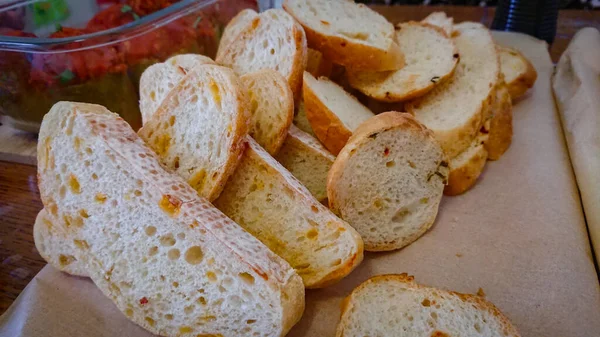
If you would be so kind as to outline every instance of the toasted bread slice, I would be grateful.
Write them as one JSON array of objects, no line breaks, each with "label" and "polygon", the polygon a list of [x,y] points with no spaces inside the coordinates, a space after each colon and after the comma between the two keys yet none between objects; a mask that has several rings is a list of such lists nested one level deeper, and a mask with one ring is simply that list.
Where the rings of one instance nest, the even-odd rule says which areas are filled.
[{"label": "toasted bread slice", "polygon": [[294,114],[294,99],[293,94],[287,82],[277,71],[266,69],[261,71],[245,74],[240,79],[245,89],[250,106],[251,118],[250,135],[268,152],[274,156],[279,150],[287,136]]},{"label": "toasted bread slice", "polygon": [[452,196],[461,194],[472,188],[483,171],[488,157],[488,153],[485,144],[489,138],[489,134],[480,133],[468,148],[457,156],[450,159],[449,164],[450,172],[448,178],[448,183],[444,189],[444,194]]},{"label": "toasted bread slice", "polygon": [[59,102],[45,115],[40,131],[38,147],[38,181],[41,198],[49,214],[64,221],[57,227],[65,238],[72,239],[76,257],[102,292],[132,321],[155,334],[165,336],[198,335],[249,336],[283,336],[299,319],[303,310],[304,291],[301,279],[287,263],[215,208],[178,176],[165,170],[154,153],[121,118],[100,106],[80,103]]},{"label": "toasted bread slice", "polygon": [[283,146],[278,154],[275,158],[284,167],[306,187],[317,200],[323,203],[327,199],[326,182],[328,173],[335,159],[335,158],[318,140],[296,127],[292,125]]},{"label": "toasted bread slice", "polygon": [[395,39],[398,43],[405,57],[406,66],[398,70],[387,72],[361,71],[348,70],[347,74],[350,85],[366,95],[381,101],[392,102],[406,101],[422,96],[451,77],[458,62],[459,56],[457,49],[452,40],[440,28],[431,25],[412,21],[405,23],[399,24],[395,33]]},{"label": "toasted bread slice", "polygon": [[371,111],[361,104],[356,98],[345,91],[338,85],[324,77],[317,79],[305,71],[304,76],[303,93],[304,105],[307,118],[316,136],[332,154],[337,155],[353,132],[360,123],[375,115]]},{"label": "toasted bread slice", "polygon": [[[243,138],[247,133],[248,108],[242,84],[231,69],[214,65],[203,65],[194,68],[173,89],[155,113],[138,132],[141,137],[160,157],[164,165],[180,175],[202,196],[212,201],[217,197],[237,164],[244,148]],[[194,156],[187,155],[193,150]]]},{"label": "toasted bread slice", "polygon": [[410,114],[395,112],[386,112],[373,117],[360,125],[339,154],[330,170],[327,180],[327,190],[330,208],[356,229],[362,235],[366,251],[387,251],[401,248],[413,242],[425,233],[432,225],[436,217],[444,186],[448,175],[447,158],[429,130],[415,120]]},{"label": "toasted bread slice", "polygon": [[284,9],[298,20],[305,30],[309,46],[323,53],[325,57],[335,63],[356,69],[365,70],[383,71],[400,69],[404,64],[404,59],[401,50],[393,39],[394,27],[384,17],[362,4],[356,4],[352,1],[342,0],[285,0],[283,4]]},{"label": "toasted bread slice", "polygon": [[434,12],[425,17],[421,22],[432,25],[436,26],[442,29],[447,36],[450,37],[452,36],[453,28],[453,18],[447,16],[445,12]]},{"label": "toasted bread slice", "polygon": [[491,103],[499,71],[498,57],[495,49],[495,45],[488,30],[482,24],[465,22],[455,26],[454,40],[460,55],[460,61],[455,70],[454,76],[441,85],[437,86],[426,95],[414,101],[408,102],[405,106],[408,112],[412,113],[418,121],[434,132],[435,136],[450,159],[465,150],[477,135],[484,121],[484,112]]},{"label": "toasted bread slice", "polygon": [[513,132],[512,119],[512,102],[510,94],[504,81],[499,79],[499,83],[496,89],[496,96],[493,104],[492,115],[489,130],[483,130],[488,132],[488,139],[484,144],[488,154],[488,160],[497,160],[507,151],[511,144]]},{"label": "toasted bread slice", "polygon": [[33,233],[35,245],[38,252],[47,263],[59,270],[72,275],[87,277],[87,272],[75,256],[73,242],[60,235],[57,231],[56,224],[57,220],[52,217],[44,208],[37,215],[34,225]]},{"label": "toasted bread slice", "polygon": [[331,74],[333,66],[332,62],[325,58],[322,53],[317,50],[308,47],[308,59],[306,69],[307,72],[311,73],[314,77],[318,77],[322,76],[329,77]]},{"label": "toasted bread slice", "polygon": [[249,145],[235,173],[231,178],[219,198],[213,204],[293,266],[303,279],[306,288],[321,288],[336,282],[347,275],[363,260],[363,243],[357,232],[345,222],[338,218],[314,198],[307,189],[249,136]]},{"label": "toasted bread slice", "polygon": [[316,136],[307,118],[305,108],[304,100],[300,99],[297,105],[296,112],[293,120],[293,124],[301,130],[306,133],[316,138]]},{"label": "toasted bread slice", "polygon": [[406,274],[384,275],[372,277],[360,285],[343,301],[341,318],[337,328],[336,337],[355,337],[373,335],[376,330],[378,336],[446,337],[469,336],[494,337],[498,336],[519,337],[519,333],[506,316],[490,302],[479,296],[454,292],[420,285],[415,282],[413,277]]},{"label": "toasted bread slice", "polygon": [[264,69],[272,69],[278,71],[288,82],[295,98],[299,98],[302,84],[302,75],[307,63],[307,50],[306,37],[303,29],[289,14],[282,10],[272,9],[264,12],[253,18],[250,25],[245,26],[244,30],[219,56],[216,60],[220,64],[230,67],[240,75]]},{"label": "toasted bread slice", "polygon": [[258,17],[258,13],[251,9],[244,9],[237,14],[234,18],[232,18],[225,28],[223,32],[220,40],[218,49],[216,59],[220,59],[225,50],[229,47],[255,18]]},{"label": "toasted bread slice", "polygon": [[525,94],[527,90],[533,86],[537,78],[537,72],[529,60],[517,50],[512,48],[501,46],[497,46],[499,55],[501,70],[504,76],[512,100],[515,100]]}]

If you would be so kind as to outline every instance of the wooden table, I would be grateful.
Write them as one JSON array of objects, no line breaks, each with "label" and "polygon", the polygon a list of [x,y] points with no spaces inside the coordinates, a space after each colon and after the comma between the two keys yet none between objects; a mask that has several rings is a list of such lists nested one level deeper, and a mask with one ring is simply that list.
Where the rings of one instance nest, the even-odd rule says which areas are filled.
[{"label": "wooden table", "polygon": [[[39,198],[39,193],[37,188],[36,167],[0,161],[0,314],[4,312],[24,288],[45,264],[35,248],[32,233],[33,223],[38,212],[43,206]],[[479,21],[487,25],[491,24],[494,13],[494,8],[444,6],[443,7],[407,6],[386,7],[382,5],[373,7],[393,22],[398,22],[410,20],[420,20],[433,11],[444,10],[458,22],[463,21]],[[557,61],[575,32],[584,26],[592,26],[600,29],[600,11],[565,10],[560,12],[557,37],[551,49],[552,60]]]}]

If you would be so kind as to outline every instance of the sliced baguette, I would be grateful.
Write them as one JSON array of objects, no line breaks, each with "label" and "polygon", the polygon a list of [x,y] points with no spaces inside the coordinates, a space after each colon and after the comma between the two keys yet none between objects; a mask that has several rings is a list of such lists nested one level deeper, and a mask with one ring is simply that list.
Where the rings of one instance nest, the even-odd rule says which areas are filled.
[{"label": "sliced baguette", "polygon": [[315,77],[326,76],[324,77],[329,77],[331,74],[333,66],[332,62],[325,58],[322,53],[317,50],[308,47],[308,58],[307,62],[306,71],[310,73]]},{"label": "sliced baguette", "polygon": [[[247,132],[248,109],[245,96],[241,82],[229,68],[213,65],[202,65],[192,69],[174,88],[165,99],[156,112],[144,125],[138,133],[159,156],[164,165],[180,175],[202,196],[212,201],[217,197],[235,168],[244,149],[243,139]],[[193,151],[194,156],[187,155]]]},{"label": "sliced baguette", "polygon": [[448,178],[448,183],[444,189],[444,194],[452,196],[461,194],[472,188],[483,171],[488,157],[488,153],[485,144],[489,138],[489,134],[480,133],[466,150],[455,157],[450,159],[449,164],[450,172]]},{"label": "sliced baguette", "polygon": [[434,12],[425,17],[421,22],[436,26],[442,29],[447,36],[450,37],[452,36],[453,28],[453,18],[447,16],[445,12]]},{"label": "sliced baguette", "polygon": [[50,214],[64,221],[59,228],[64,236],[71,239],[75,248],[75,256],[101,291],[131,320],[154,334],[165,336],[198,335],[249,336],[283,336],[299,319],[303,311],[304,293],[301,279],[287,263],[211,205],[179,177],[165,170],[152,150],[147,147],[125,121],[101,106],[81,103],[59,102],[45,116],[40,130],[38,146],[38,181],[41,199]]},{"label": "sliced baguette", "polygon": [[404,64],[403,55],[393,38],[394,28],[384,17],[362,4],[356,4],[352,1],[342,0],[286,0],[282,3],[284,9],[298,20],[305,30],[309,46],[323,53],[325,57],[335,63],[356,69],[384,71],[400,69]]},{"label": "sliced baguette", "polygon": [[34,225],[33,233],[35,245],[38,252],[47,263],[59,270],[72,275],[86,277],[87,273],[75,256],[73,242],[60,235],[57,231],[57,220],[47,213],[46,209],[42,209],[37,216]]},{"label": "sliced baguette", "polygon": [[356,229],[362,236],[366,251],[387,251],[402,248],[419,238],[431,227],[436,217],[448,173],[446,156],[430,131],[408,114],[395,112],[386,112],[373,117],[360,125],[339,154],[330,170],[327,180],[327,190],[330,208]]},{"label": "sliced baguette", "polygon": [[497,46],[499,55],[501,70],[504,76],[512,100],[515,100],[525,94],[527,90],[533,86],[537,78],[537,72],[529,60],[517,50],[512,48],[501,46]]},{"label": "sliced baguette", "polygon": [[357,232],[345,222],[338,218],[315,199],[306,188],[273,158],[266,153],[252,138],[248,138],[249,145],[237,169],[220,196],[213,204],[261,241],[274,252],[290,263],[302,278],[307,288],[321,288],[336,282],[347,275],[363,260],[363,243]]},{"label": "sliced baguette", "polygon": [[374,115],[371,111],[361,104],[356,98],[345,91],[338,85],[324,77],[317,79],[305,71],[304,76],[303,92],[304,104],[307,118],[316,136],[332,154],[337,155],[358,125]]},{"label": "sliced baguette", "polygon": [[267,69],[256,72],[249,73],[240,77],[242,83],[246,91],[248,100],[250,105],[251,118],[250,135],[268,152],[273,156],[277,153],[285,140],[294,117],[294,99],[293,94],[287,82],[277,71]]},{"label": "sliced baguette", "polygon": [[302,84],[302,75],[307,63],[307,46],[304,31],[300,25],[285,11],[277,9],[270,9],[253,18],[250,24],[246,26],[244,30],[219,56],[216,61],[220,64],[230,67],[240,75],[264,69],[272,69],[278,71],[288,82],[295,98],[299,98]]},{"label": "sliced baguette", "polygon": [[499,72],[499,65],[494,43],[488,30],[482,24],[465,22],[454,26],[455,30],[453,39],[458,49],[460,56],[460,61],[456,68],[453,77],[441,85],[437,86],[426,95],[414,101],[408,102],[405,107],[419,121],[432,131],[446,153],[451,158],[464,151],[477,135],[484,121],[484,113],[492,101],[495,86]]},{"label": "sliced baguette", "polygon": [[276,157],[277,161],[304,185],[318,201],[322,203],[327,199],[326,182],[328,173],[335,159],[335,158],[318,140],[296,127],[292,125],[282,148]]},{"label": "sliced baguette", "polygon": [[304,99],[303,98],[298,101],[295,115],[293,120],[293,124],[301,130],[306,133],[316,138],[316,136],[307,118],[305,108]]},{"label": "sliced baguette", "polygon": [[183,68],[184,72],[186,73],[196,66],[200,64],[211,64],[215,65],[217,63],[210,58],[206,56],[198,54],[180,54],[171,57],[164,62],[165,63],[172,66],[179,67]]},{"label": "sliced baguette", "polygon": [[501,313],[499,309],[490,302],[479,296],[454,292],[420,285],[415,282],[413,277],[406,274],[398,275],[383,275],[372,277],[357,287],[342,303],[342,315],[337,327],[336,337],[389,336],[435,337],[479,336],[486,337],[520,337],[519,333],[506,316]]},{"label": "sliced baguette", "polygon": [[488,138],[484,145],[488,153],[488,160],[497,160],[507,151],[511,144],[513,132],[512,119],[512,102],[510,94],[504,81],[500,80],[496,90],[496,96],[493,105],[492,115],[489,130],[483,130],[488,132]]},{"label": "sliced baguette", "polygon": [[241,11],[228,23],[223,32],[220,40],[218,49],[216,59],[220,59],[225,50],[233,43],[252,21],[254,19],[258,16],[257,12],[251,9],[245,9]]},{"label": "sliced baguette", "polygon": [[347,74],[350,85],[366,95],[379,100],[389,102],[396,102],[414,99],[423,95],[444,82],[451,77],[458,62],[459,56],[457,49],[451,38],[446,35],[440,27],[412,21],[405,23],[399,24],[395,32],[395,39],[399,45],[405,57],[406,66],[398,70],[389,72],[359,71],[348,70]]}]

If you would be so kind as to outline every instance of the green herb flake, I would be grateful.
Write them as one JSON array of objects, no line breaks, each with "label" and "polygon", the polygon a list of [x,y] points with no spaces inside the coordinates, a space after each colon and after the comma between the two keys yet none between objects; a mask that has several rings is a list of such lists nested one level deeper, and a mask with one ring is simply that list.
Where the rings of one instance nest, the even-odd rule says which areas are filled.
[{"label": "green herb flake", "polygon": [[63,28],[61,24],[57,23],[56,22],[55,27],[56,32],[60,32]]},{"label": "green herb flake", "polygon": [[193,24],[193,28],[196,29],[198,28],[198,26],[202,20],[202,16],[198,16],[194,22]]},{"label": "green herb flake", "polygon": [[63,83],[67,83],[75,78],[75,75],[71,70],[67,69],[58,75],[59,80]]},{"label": "green herb flake", "polygon": [[140,20],[140,16],[138,14],[134,13],[133,14],[134,20]]},{"label": "green herb flake", "polygon": [[123,5],[121,9],[122,14],[123,13],[127,13],[132,11],[132,7],[128,5]]},{"label": "green herb flake", "polygon": [[440,79],[440,78],[439,76],[435,76],[431,78],[431,82],[433,83],[437,83]]}]

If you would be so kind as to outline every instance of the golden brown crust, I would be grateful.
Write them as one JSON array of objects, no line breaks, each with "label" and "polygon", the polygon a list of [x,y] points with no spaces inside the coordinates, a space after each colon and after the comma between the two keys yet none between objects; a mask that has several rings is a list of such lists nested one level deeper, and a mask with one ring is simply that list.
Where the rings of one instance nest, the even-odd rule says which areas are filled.
[{"label": "golden brown crust", "polygon": [[352,256],[344,265],[333,271],[324,277],[319,281],[306,288],[309,289],[313,289],[324,288],[334,284],[338,282],[343,278],[350,274],[363,260],[364,256],[364,245],[362,239],[357,239],[358,248],[357,253]]},{"label": "golden brown crust", "polygon": [[322,53],[317,50],[308,47],[308,59],[306,67],[306,71],[308,72],[316,78],[323,76],[328,77],[331,75],[333,64],[332,62],[324,57]]},{"label": "golden brown crust", "polygon": [[443,190],[445,195],[453,196],[461,194],[467,191],[473,186],[484,169],[487,158],[487,152],[484,146],[481,146],[478,150],[469,160],[459,167],[452,168],[452,159],[450,162],[450,173],[448,179],[448,183]]},{"label": "golden brown crust", "polygon": [[488,160],[497,160],[507,151],[511,144],[513,132],[512,122],[513,118],[511,97],[503,81],[499,85],[496,100],[494,104],[493,114],[490,125],[489,130],[482,130],[483,132],[487,131],[489,138],[484,144],[488,154]]},{"label": "golden brown crust", "polygon": [[515,49],[501,46],[500,48],[518,57],[525,63],[526,67],[525,72],[521,74],[514,80],[508,83],[507,84],[508,90],[513,101],[524,95],[528,89],[532,88],[535,83],[537,79],[537,72],[532,64],[522,53]]}]

